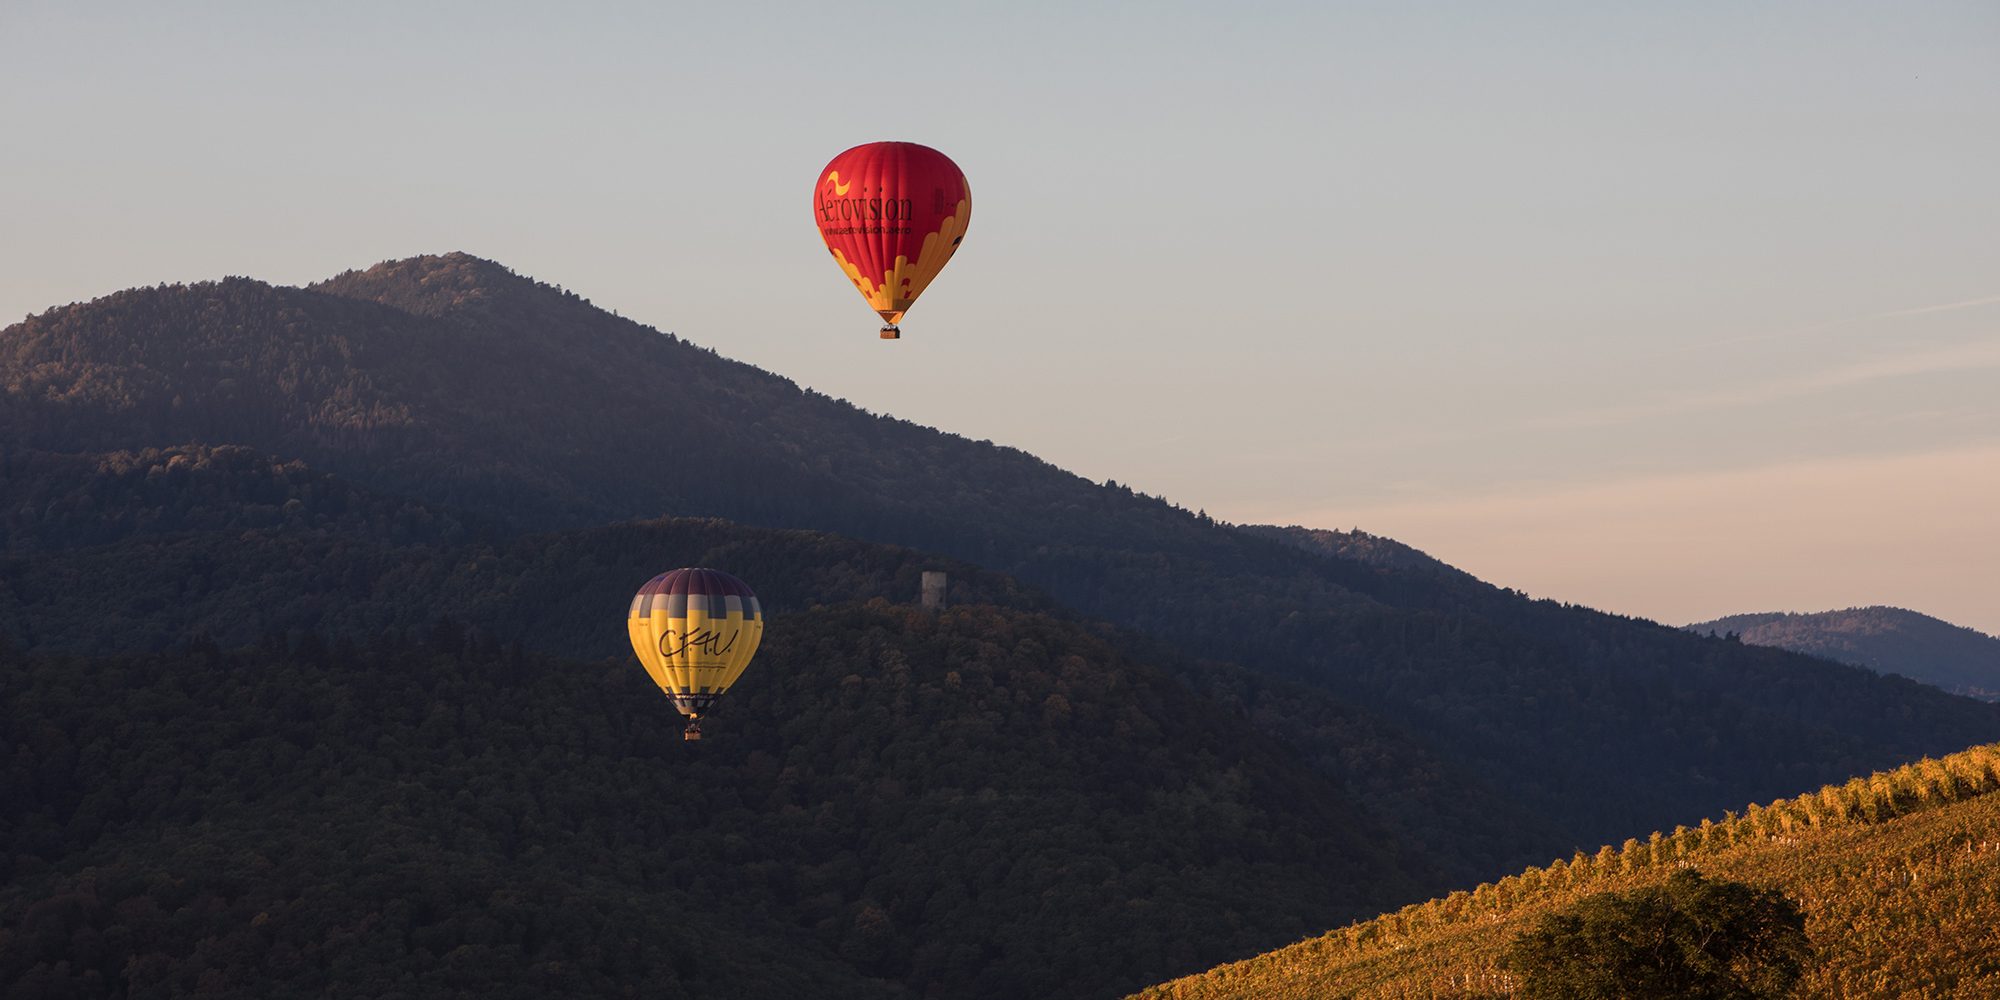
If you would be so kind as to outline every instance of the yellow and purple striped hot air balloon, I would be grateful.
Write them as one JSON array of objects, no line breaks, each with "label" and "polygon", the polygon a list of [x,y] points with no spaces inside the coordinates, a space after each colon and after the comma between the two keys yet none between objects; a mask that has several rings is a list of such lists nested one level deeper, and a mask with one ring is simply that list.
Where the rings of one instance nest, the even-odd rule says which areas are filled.
[{"label": "yellow and purple striped hot air balloon", "polygon": [[713,569],[681,568],[656,576],[636,593],[628,615],[628,632],[635,652],[650,676],[689,721],[683,737],[688,740],[701,739],[700,717],[741,675],[760,645],[764,623],[757,599],[748,586],[730,574]]}]

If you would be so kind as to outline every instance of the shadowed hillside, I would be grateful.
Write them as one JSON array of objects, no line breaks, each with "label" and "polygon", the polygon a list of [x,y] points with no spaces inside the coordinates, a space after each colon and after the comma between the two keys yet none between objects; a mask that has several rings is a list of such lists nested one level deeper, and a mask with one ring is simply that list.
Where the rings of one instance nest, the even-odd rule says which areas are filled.
[{"label": "shadowed hillside", "polygon": [[2000,639],[1906,609],[1875,606],[1807,614],[1781,612],[1730,616],[1686,626],[1686,630],[1699,634],[1736,634],[1743,643],[1780,648],[1908,677],[1956,693],[2000,702]]},{"label": "shadowed hillside", "polygon": [[223,994],[264,997],[459,992],[512,996],[647,994],[698,997],[1100,997],[1281,941],[1409,896],[1413,884],[1398,846],[1341,790],[1170,678],[1073,625],[1029,612],[974,605],[937,614],[873,603],[775,616],[756,665],[710,719],[711,740],[683,745],[678,718],[638,669],[622,661],[579,662],[530,655],[449,623],[358,643],[309,633],[231,653],[200,644],[148,655],[90,659],[0,653],[0,726],[11,735],[0,779],[8,816],[0,841],[0,992],[9,996]]},{"label": "shadowed hillside", "polygon": [[[1009,578],[927,553],[804,531],[753,528],[714,519],[660,519],[549,533],[494,533],[469,516],[373,495],[295,461],[279,463],[240,448],[180,448],[82,458],[18,451],[0,465],[20,473],[0,480],[0,508],[12,509],[0,554],[0,631],[38,649],[93,653],[173,649],[194,635],[229,649],[276,635],[329,634],[361,641],[392,631],[426,631],[442,617],[466,623],[497,642],[591,658],[629,656],[621,619],[632,589],[666,566],[727,565],[756,581],[764,607],[775,613],[874,598],[908,600],[926,569],[948,572],[950,605],[976,603],[1066,614],[1045,596]],[[1362,813],[1423,854],[1426,886],[1485,874],[1499,857],[1554,834],[1539,816],[1434,758],[1411,734],[1384,725],[1319,688],[1187,654],[1134,632],[1080,619],[1076,622],[1129,656],[1167,669],[1221,713],[1246,718],[1295,749],[1298,763],[1333,779],[1363,806]],[[106,593],[120,594],[116,620],[102,614]]]}]

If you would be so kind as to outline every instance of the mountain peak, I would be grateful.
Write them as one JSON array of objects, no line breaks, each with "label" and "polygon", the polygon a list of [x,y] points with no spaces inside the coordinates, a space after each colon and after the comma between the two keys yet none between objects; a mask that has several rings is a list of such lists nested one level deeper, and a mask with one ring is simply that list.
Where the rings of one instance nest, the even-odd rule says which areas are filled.
[{"label": "mountain peak", "polygon": [[366,270],[348,271],[330,279],[308,286],[309,290],[341,297],[372,301],[421,315],[437,315],[469,308],[480,309],[544,286],[495,261],[459,251],[437,255],[420,255],[376,264]]},{"label": "mountain peak", "polygon": [[1370,534],[1357,528],[1351,531],[1309,528],[1297,525],[1242,525],[1239,530],[1311,552],[1343,558],[1382,568],[1451,577],[1463,580],[1475,580],[1472,576],[1416,548],[1386,537]]}]

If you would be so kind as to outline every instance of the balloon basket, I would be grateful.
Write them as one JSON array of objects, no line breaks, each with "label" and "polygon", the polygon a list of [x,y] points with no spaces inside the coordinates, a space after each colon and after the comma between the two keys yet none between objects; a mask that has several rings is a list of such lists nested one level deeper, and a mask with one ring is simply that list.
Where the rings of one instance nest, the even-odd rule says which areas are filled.
[{"label": "balloon basket", "polygon": [[696,742],[702,740],[702,730],[698,721],[690,721],[685,728],[683,734],[683,740],[686,742]]},{"label": "balloon basket", "polygon": [[885,325],[881,330],[879,335],[882,340],[895,340],[900,339],[900,330],[898,326],[894,325]]}]

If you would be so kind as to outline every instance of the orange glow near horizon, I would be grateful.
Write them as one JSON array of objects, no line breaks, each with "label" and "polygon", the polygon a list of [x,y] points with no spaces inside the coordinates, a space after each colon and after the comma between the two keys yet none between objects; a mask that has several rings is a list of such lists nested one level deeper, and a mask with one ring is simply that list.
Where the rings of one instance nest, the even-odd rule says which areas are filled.
[{"label": "orange glow near horizon", "polygon": [[1408,543],[1499,586],[1677,625],[1736,613],[1822,610],[1879,604],[1909,608],[1992,634],[2000,634],[2000,609],[1984,599],[2000,569],[2000,444],[1918,454],[1821,460],[1728,471],[1662,476],[1469,498],[1310,512],[1297,519],[1317,527],[1358,527]]}]

